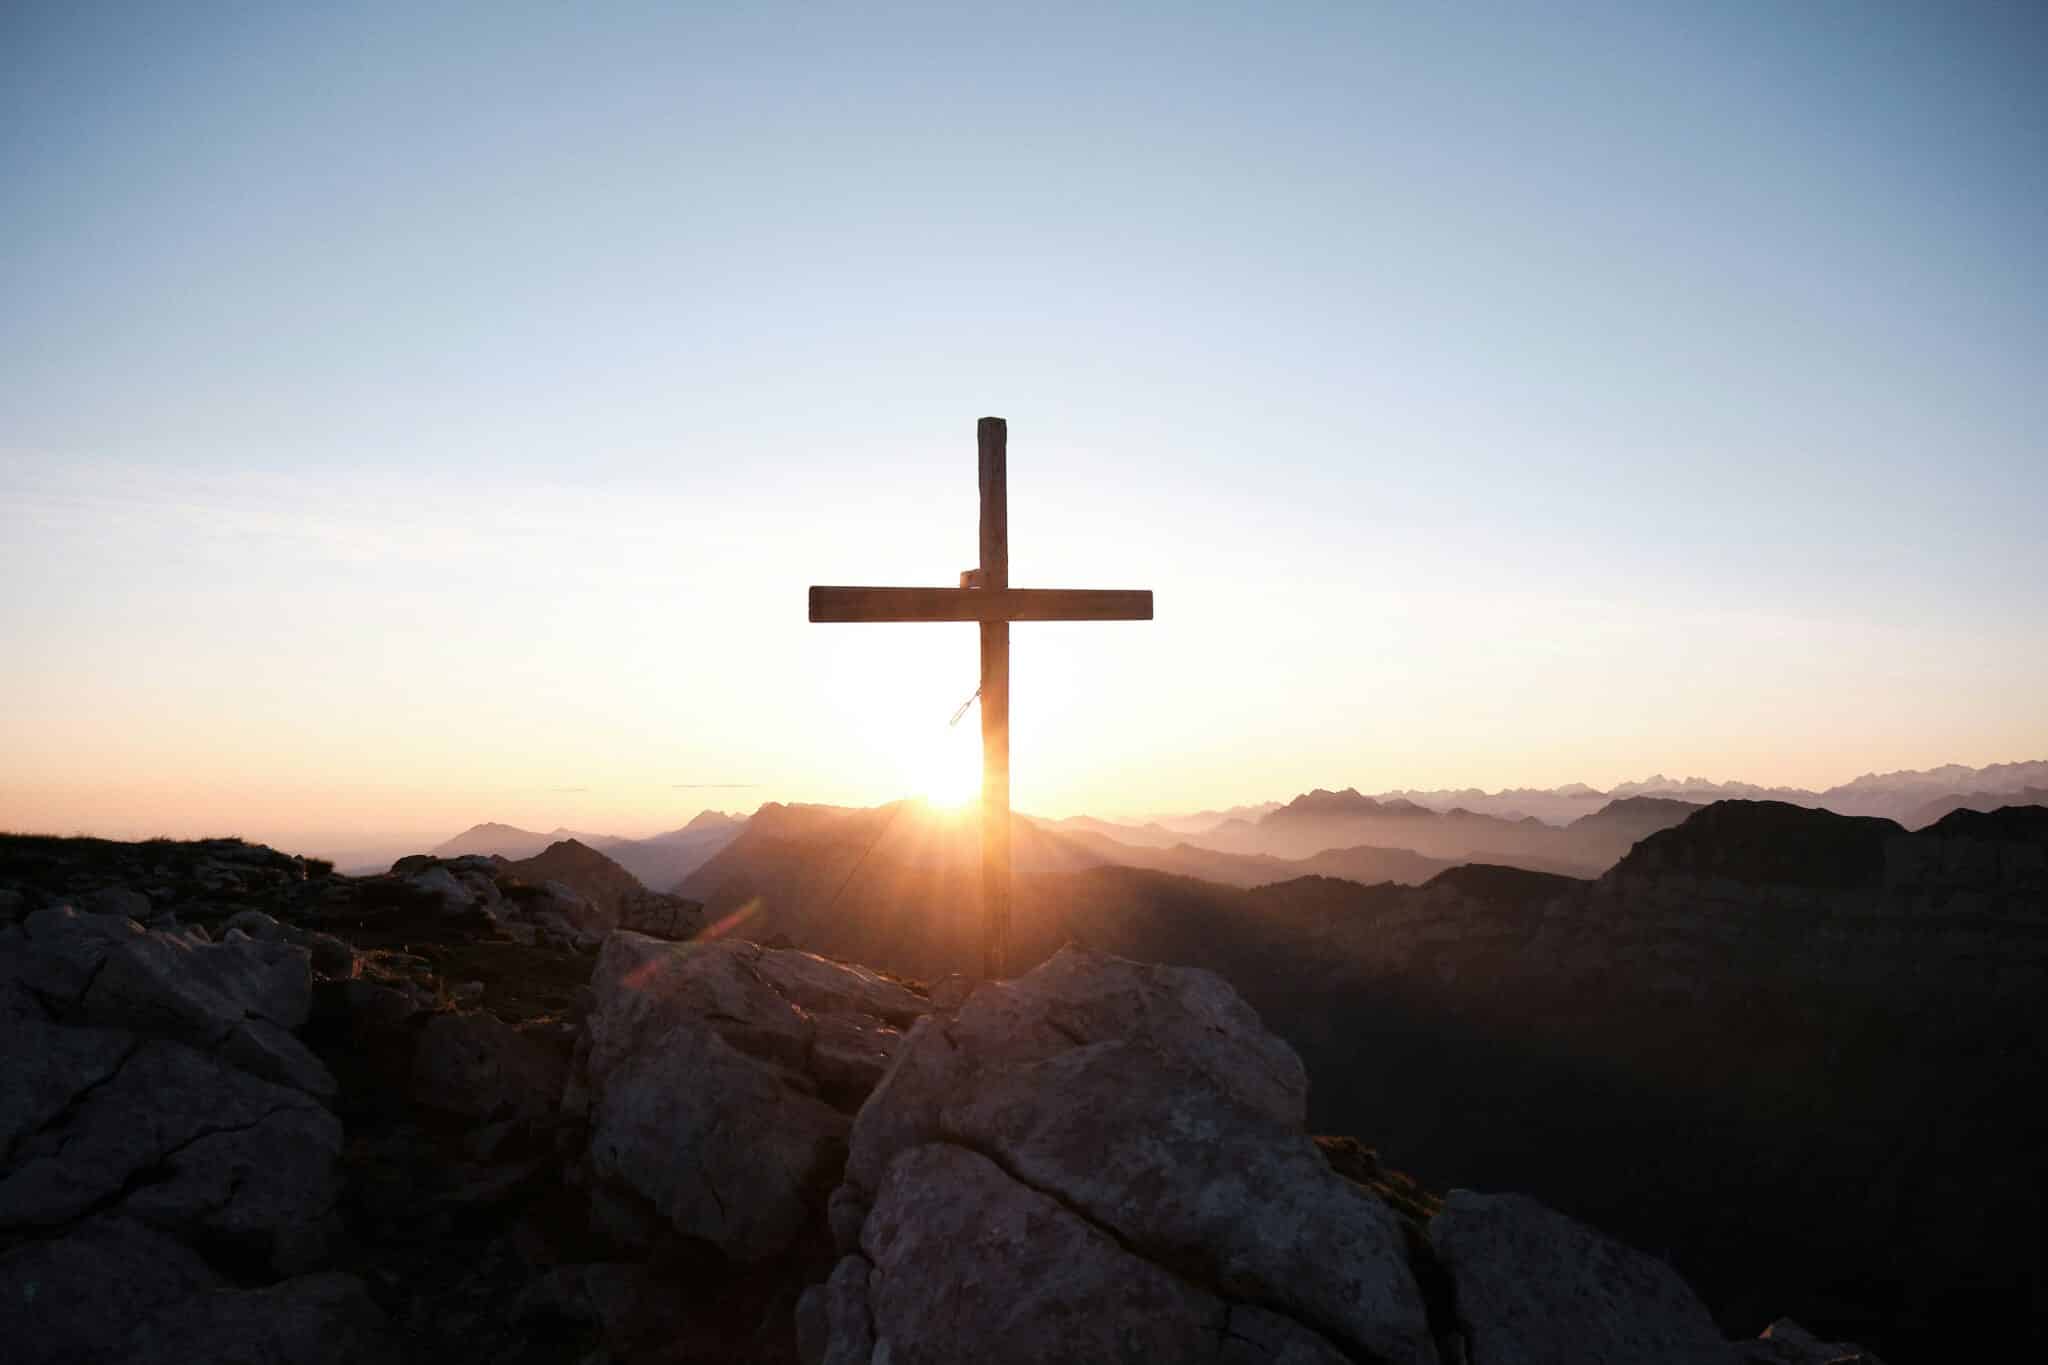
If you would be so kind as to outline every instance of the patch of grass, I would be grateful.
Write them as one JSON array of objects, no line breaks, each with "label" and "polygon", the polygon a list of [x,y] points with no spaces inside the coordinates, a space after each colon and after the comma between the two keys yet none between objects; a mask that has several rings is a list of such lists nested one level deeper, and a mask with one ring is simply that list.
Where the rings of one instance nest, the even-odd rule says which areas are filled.
[{"label": "patch of grass", "polygon": [[1332,1170],[1376,1194],[1406,1220],[1425,1225],[1442,1209],[1442,1200],[1405,1173],[1385,1167],[1376,1150],[1349,1136],[1318,1136],[1314,1140]]}]

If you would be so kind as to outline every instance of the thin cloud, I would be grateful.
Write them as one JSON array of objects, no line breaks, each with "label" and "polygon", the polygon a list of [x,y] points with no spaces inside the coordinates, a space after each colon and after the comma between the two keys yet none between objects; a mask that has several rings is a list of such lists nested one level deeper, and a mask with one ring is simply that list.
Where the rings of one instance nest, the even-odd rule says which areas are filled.
[{"label": "thin cloud", "polygon": [[755,789],[761,784],[753,783],[678,783],[671,785],[671,789],[680,790],[726,789]]}]

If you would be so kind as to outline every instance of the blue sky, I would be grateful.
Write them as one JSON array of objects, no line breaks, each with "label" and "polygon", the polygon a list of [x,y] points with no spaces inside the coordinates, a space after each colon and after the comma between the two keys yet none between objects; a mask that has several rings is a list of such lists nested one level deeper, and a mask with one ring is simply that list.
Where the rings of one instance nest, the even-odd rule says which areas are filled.
[{"label": "blue sky", "polygon": [[1011,419],[1014,581],[1155,588],[1155,624],[1018,628],[1016,784],[1027,809],[1148,811],[1286,795],[1305,787],[1610,782],[1656,769],[1823,785],[1866,770],[2046,754],[2048,393],[2048,24],[2038,6],[864,7],[515,6],[9,6],[0,22],[0,572],[7,576],[0,824],[137,827],[271,810],[293,830],[435,828],[461,816],[656,828],[688,818],[691,780],[757,782],[760,796],[873,801],[919,787],[974,676],[971,630],[806,626],[808,582],[948,582],[973,560],[973,419]]}]

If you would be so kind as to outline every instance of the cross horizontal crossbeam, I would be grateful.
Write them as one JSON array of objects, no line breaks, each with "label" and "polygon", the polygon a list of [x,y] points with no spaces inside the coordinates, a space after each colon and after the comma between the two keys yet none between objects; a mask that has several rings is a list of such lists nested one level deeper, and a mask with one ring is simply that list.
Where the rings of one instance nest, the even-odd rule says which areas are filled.
[{"label": "cross horizontal crossbeam", "polygon": [[809,589],[809,621],[816,622],[969,622],[1153,620],[1153,593],[1147,590],[814,586]]}]

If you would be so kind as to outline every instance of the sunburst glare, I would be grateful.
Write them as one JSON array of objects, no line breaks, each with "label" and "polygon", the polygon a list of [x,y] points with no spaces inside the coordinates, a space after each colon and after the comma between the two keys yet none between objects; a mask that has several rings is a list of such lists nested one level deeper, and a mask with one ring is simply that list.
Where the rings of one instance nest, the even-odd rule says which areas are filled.
[{"label": "sunburst glare", "polygon": [[911,774],[917,793],[934,806],[950,809],[964,808],[979,796],[982,773],[979,727],[965,720],[958,725],[945,728],[927,742]]}]

